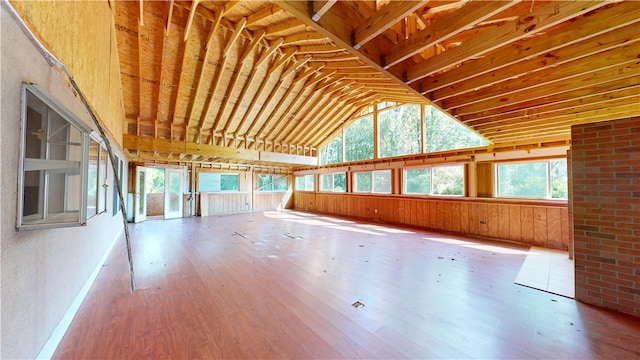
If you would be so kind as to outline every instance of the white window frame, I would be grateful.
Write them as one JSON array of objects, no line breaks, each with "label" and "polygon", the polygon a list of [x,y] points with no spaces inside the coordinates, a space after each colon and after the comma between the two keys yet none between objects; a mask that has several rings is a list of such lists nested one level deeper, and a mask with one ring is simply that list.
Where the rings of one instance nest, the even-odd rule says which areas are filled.
[{"label": "white window frame", "polygon": [[[392,177],[391,170],[375,170],[371,171],[361,171],[353,173],[353,193],[361,193],[384,194],[391,194],[393,186],[392,182],[389,187],[389,191],[381,192],[375,190],[375,173],[383,173],[381,172],[389,173],[389,177],[390,181],[393,181]],[[357,182],[358,174],[363,174],[366,173],[371,173],[371,189],[368,191],[360,191],[356,189],[358,189]]]},{"label": "white window frame", "polygon": [[[346,192],[346,172],[338,172],[334,173],[320,174],[320,180],[319,178],[320,186],[320,191],[329,192]],[[343,175],[345,180],[345,189],[341,190],[336,190],[336,175]],[[331,177],[331,188],[325,188],[324,186],[323,177]]]},{"label": "white window frame", "polygon": [[[43,228],[78,226],[86,223],[86,200],[88,149],[90,129],[36,85],[23,83],[22,90],[20,149],[20,156],[18,178],[18,206],[16,228],[20,230]],[[29,106],[29,94],[33,95],[47,107],[47,117],[52,110],[80,133],[80,143],[71,145],[79,146],[81,160],[56,160],[44,158],[30,159],[26,158],[27,115]],[[48,192],[52,191],[49,187],[49,173],[60,172],[67,174],[73,174],[78,171],[80,185],[77,189],[78,211],[65,211],[51,215],[48,210]],[[24,216],[25,171],[43,171],[39,184],[38,211],[35,215]],[[68,199],[70,190],[66,185],[63,190],[65,204]],[[77,169],[70,172],[69,169]],[[46,121],[50,121],[48,116]]]}]

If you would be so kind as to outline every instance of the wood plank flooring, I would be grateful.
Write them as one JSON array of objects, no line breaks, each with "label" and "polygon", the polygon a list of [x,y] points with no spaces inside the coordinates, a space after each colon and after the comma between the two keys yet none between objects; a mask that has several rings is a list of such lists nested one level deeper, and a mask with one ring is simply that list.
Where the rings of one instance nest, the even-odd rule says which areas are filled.
[{"label": "wood plank flooring", "polygon": [[[56,352],[55,359],[115,359],[288,358],[500,358],[640,358],[640,319],[582,304],[574,300],[513,284],[529,247],[487,241],[298,212],[267,212],[146,222],[130,226],[138,291],[130,295],[124,241],[117,244]],[[364,307],[351,306],[358,300]]]}]

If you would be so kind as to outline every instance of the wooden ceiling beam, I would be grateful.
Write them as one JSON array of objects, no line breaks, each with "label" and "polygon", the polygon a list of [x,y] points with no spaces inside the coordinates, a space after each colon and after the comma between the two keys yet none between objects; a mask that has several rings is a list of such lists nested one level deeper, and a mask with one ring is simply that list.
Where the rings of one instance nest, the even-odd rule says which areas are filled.
[{"label": "wooden ceiling beam", "polygon": [[304,45],[310,43],[310,42],[315,43],[320,42],[325,43],[329,43],[329,40],[323,35],[313,31],[308,31],[310,32],[305,32],[286,36],[284,39],[283,46],[287,46]]},{"label": "wooden ceiling beam", "polygon": [[338,0],[309,0],[309,11],[310,11],[309,15],[312,20],[316,22],[320,20],[322,16],[333,7]]},{"label": "wooden ceiling beam", "polygon": [[297,47],[298,53],[305,54],[328,54],[341,53],[345,53],[345,50],[330,44],[325,45],[306,45]]},{"label": "wooden ceiling beam", "polygon": [[[309,16],[305,2],[274,0],[274,2],[308,26],[325,36],[332,42],[345,50],[356,59],[350,62],[359,61],[387,76],[396,84],[395,87],[400,88],[407,89],[407,91],[416,93],[416,98],[422,98],[415,90],[408,86],[400,79],[396,77],[384,69],[379,65],[379,59],[371,60],[365,53],[370,45],[378,45],[372,42],[364,47],[361,52],[353,48],[350,40],[351,28],[348,24],[358,24],[364,22],[366,17],[361,16],[371,14],[373,12],[364,11],[356,12],[349,9],[349,7],[356,6],[369,6],[363,2],[352,3],[350,2],[341,2],[332,8],[330,12],[317,22],[314,22]],[[340,66],[348,63],[337,58],[328,59],[317,56],[315,57],[326,62],[339,60],[339,64],[334,64],[334,66]],[[381,36],[373,40],[381,39],[385,36]],[[341,6],[338,12],[338,5]]]},{"label": "wooden ceiling beam", "polygon": [[424,6],[428,1],[414,1],[397,1],[387,4],[376,11],[362,23],[356,26],[351,35],[352,41],[352,45],[356,50],[361,48],[365,44],[385,31],[390,27],[408,16],[419,8]]},{"label": "wooden ceiling beam", "polygon": [[[327,114],[333,114],[337,107],[342,107],[343,105],[337,106],[322,105],[324,106],[313,106],[316,110],[312,115],[308,115],[308,118],[314,119],[313,124],[306,127],[301,128],[299,133],[295,137],[299,143],[303,143],[316,132],[319,124],[332,123],[336,121],[334,118],[328,116]],[[322,93],[321,98],[316,101],[319,102],[323,99],[331,99],[330,104],[334,104],[334,99],[339,101],[340,104],[343,104],[354,98],[362,95],[362,93],[354,94],[352,92],[348,92],[341,96],[331,96],[334,92],[344,88],[340,86],[328,89]],[[304,136],[301,139],[300,136]],[[284,140],[287,141],[288,138]],[[313,91],[317,92],[318,90]]]},{"label": "wooden ceiling beam", "polygon": [[324,77],[319,77],[309,80],[303,87],[307,90],[309,95],[305,100],[305,104],[297,111],[300,115],[297,120],[289,123],[293,124],[293,128],[285,136],[283,141],[287,142],[291,142],[291,139],[298,139],[297,136],[305,125],[303,124],[309,121],[302,118],[311,118],[311,116],[306,109],[315,109],[316,112],[320,110],[317,105],[322,98],[319,91],[316,90],[317,86]]},{"label": "wooden ceiling beam", "polygon": [[305,116],[309,120],[305,121],[303,120],[299,121],[300,126],[296,134],[292,133],[284,139],[285,142],[292,142],[294,138],[298,144],[306,144],[305,140],[316,127],[319,126],[319,118],[327,112],[334,110],[338,107],[337,104],[342,100],[336,97],[319,96],[312,107],[313,111]]},{"label": "wooden ceiling beam", "polygon": [[156,154],[146,158],[150,160],[157,160],[160,156],[165,160],[169,160],[171,154],[181,154],[178,158],[179,161],[192,161],[198,158],[203,160],[212,158],[229,162],[266,163],[273,163],[295,165],[314,165],[317,161],[316,157],[271,153],[259,151],[226,147],[188,142],[137,136],[128,134],[123,134],[123,147],[133,153],[134,152],[138,153],[138,158],[144,158],[148,154]]},{"label": "wooden ceiling beam", "polygon": [[[280,141],[277,137],[272,138],[272,134],[279,129],[283,122],[287,120],[291,111],[294,106],[296,106],[305,93],[305,89],[303,85],[301,88],[291,101],[290,100],[286,108],[275,122],[273,126],[270,126],[268,132],[263,138],[266,141],[272,140],[275,141]],[[283,104],[282,100],[272,112],[269,117],[266,121],[265,124],[271,123],[275,114],[279,113],[280,108]],[[292,116],[295,117],[295,114]]]},{"label": "wooden ceiling beam", "polygon": [[[139,17],[137,20],[137,39],[138,61],[138,119],[137,134],[140,135],[140,126],[139,126],[142,109],[143,99],[142,95],[142,91],[143,83],[142,82],[144,78],[143,73],[143,68],[142,29],[142,25],[141,20],[143,16],[142,12],[143,9],[142,4],[139,9],[140,12]],[[154,130],[153,136],[155,136],[155,132]]]},{"label": "wooden ceiling beam", "polygon": [[478,132],[489,138],[500,137],[507,135],[514,136],[525,133],[532,133],[556,129],[565,129],[569,132],[572,125],[597,122],[630,117],[640,116],[640,104],[635,103],[616,107],[598,109],[589,111],[579,112],[563,116],[551,117],[536,121],[523,121],[519,123],[479,130]]},{"label": "wooden ceiling beam", "polygon": [[[206,98],[204,106],[197,124],[196,136],[200,137],[210,112],[214,97],[217,94],[221,79],[229,57],[225,56],[221,53],[217,68],[210,86],[210,90],[206,94]],[[223,12],[219,12],[213,23],[219,23],[219,19],[223,18]],[[189,123],[185,130],[185,138],[187,138],[189,134],[189,130],[191,127],[191,117]]]},{"label": "wooden ceiling beam", "polygon": [[225,47],[223,51],[223,57],[227,57],[231,48],[233,47],[235,43],[242,33],[242,31],[244,28],[247,22],[247,18],[243,17],[241,20],[236,23],[235,28],[230,38],[225,45]]},{"label": "wooden ceiling beam", "polygon": [[[300,99],[301,99],[305,92],[303,86],[293,99],[294,100],[289,101],[287,107],[282,113],[274,124],[263,138],[266,139],[271,139],[271,135],[281,126],[282,122],[286,120],[289,113],[292,112],[294,105],[295,107]],[[280,108],[285,104],[281,100],[271,113],[268,118],[265,122],[265,124],[271,124],[273,121],[275,116],[280,112]],[[262,134],[262,129],[258,132]],[[298,81],[295,82],[298,83]]]},{"label": "wooden ceiling beam", "polygon": [[[215,21],[211,26],[206,46],[205,47],[205,53],[199,73],[197,77],[195,88],[196,90],[194,99],[191,101],[188,119],[188,123],[187,130],[191,125],[193,119],[195,119],[196,105],[195,97],[202,93],[201,88],[205,82],[203,80],[205,75],[207,66],[210,60],[211,55],[213,50],[212,44],[214,39],[214,34],[217,29],[216,25],[219,24],[219,21]],[[218,19],[222,19],[222,12],[219,12]]]},{"label": "wooden ceiling beam", "polygon": [[366,102],[368,97],[367,93],[362,94],[351,94],[343,99],[341,99],[340,105],[335,107],[332,111],[326,113],[318,119],[318,123],[322,125],[312,133],[310,132],[311,135],[307,141],[307,143],[320,145],[327,140],[349,120],[348,114],[353,113],[355,109],[360,106],[356,105],[361,102]]},{"label": "wooden ceiling beam", "polygon": [[310,139],[321,137],[326,137],[327,135],[326,130],[331,127],[334,127],[345,122],[344,114],[352,110],[353,103],[357,101],[357,98],[363,96],[363,94],[350,94],[350,95],[338,98],[337,104],[324,107],[321,112],[314,117],[315,121],[309,124],[311,126],[303,130],[305,135],[300,140],[301,143],[315,144]]},{"label": "wooden ceiling beam", "polygon": [[160,79],[158,87],[156,108],[155,113],[157,121],[164,122],[161,111],[161,104],[162,92],[165,87],[164,85],[165,79],[165,69],[167,54],[167,47],[170,33],[171,29],[171,25],[173,10],[174,0],[170,0],[168,7],[168,12],[167,19],[164,30],[162,40],[162,54],[160,66],[159,70],[160,74]]},{"label": "wooden ceiling beam", "polygon": [[497,110],[481,111],[462,115],[457,117],[463,122],[478,121],[495,118],[497,114],[504,114],[507,116],[523,111],[527,113],[531,113],[548,106],[554,109],[560,109],[584,102],[592,100],[594,96],[601,99],[607,99],[618,91],[636,91],[640,94],[640,78],[629,77],[615,81],[595,85],[587,88],[582,88],[541,98],[538,98],[518,103],[505,105]]},{"label": "wooden ceiling beam", "polygon": [[[264,88],[275,71],[282,67],[286,63],[292,59],[295,54],[296,50],[292,48],[285,51],[285,52],[267,71],[265,76],[258,89],[252,98],[245,113],[242,118],[238,123],[237,127],[233,132],[240,131],[243,137],[246,134],[241,132],[246,120],[255,105],[256,101],[261,95]],[[232,113],[229,118],[234,119],[240,104],[245,95],[247,90],[251,87],[251,81],[249,81],[242,91]],[[251,77],[252,79],[256,71],[252,71]]]},{"label": "wooden ceiling beam", "polygon": [[611,7],[600,10],[589,16],[577,18],[559,29],[543,36],[526,39],[514,46],[507,47],[500,51],[456,68],[426,78],[412,84],[412,87],[422,93],[429,93],[484,74],[506,68],[521,61],[541,56],[554,51],[607,33],[614,32],[623,27],[640,22],[640,18],[636,15],[637,5],[632,2],[623,2]]},{"label": "wooden ceiling beam", "polygon": [[303,22],[297,19],[293,19],[286,22],[276,24],[268,27],[266,36],[279,36],[283,32],[289,32],[294,29],[304,27],[305,25]]},{"label": "wooden ceiling beam", "polygon": [[269,6],[252,14],[247,17],[247,22],[246,27],[250,27],[259,22],[267,18],[278,14],[283,12],[283,9],[276,5],[273,4]]},{"label": "wooden ceiling beam", "polygon": [[[322,75],[307,80],[302,88],[303,90],[298,93],[295,98],[290,104],[284,112],[284,114],[294,113],[295,114],[302,113],[302,108],[305,106],[301,104],[293,112],[293,106],[295,106],[299,100],[302,100],[304,95],[308,92],[312,94],[305,99],[304,100],[308,103],[312,95],[313,96],[316,90],[315,86],[321,81],[331,75],[330,73]],[[282,129],[276,134],[275,138],[279,141],[281,141],[282,137],[289,133],[288,130],[291,125],[294,125],[294,130],[298,123],[294,121],[288,121]],[[278,122],[283,121],[287,119],[283,115]],[[272,130],[276,130],[277,124]],[[272,135],[272,132],[270,131],[268,135]],[[306,81],[306,78],[302,79]],[[305,89],[310,89],[308,91]]]},{"label": "wooden ceiling beam", "polygon": [[[269,129],[273,129],[274,125],[272,123],[275,117],[279,113],[282,106],[287,102],[299,83],[299,81],[294,81],[291,85],[281,97],[276,105],[265,120],[260,128],[257,132],[257,134],[262,134]],[[301,86],[298,90],[298,94],[304,93],[304,86]],[[266,134],[258,137],[266,141],[268,136]],[[283,115],[279,120],[275,120],[277,124],[285,116]]]},{"label": "wooden ceiling beam", "polygon": [[459,10],[451,13],[439,19],[430,26],[423,30],[400,42],[382,53],[381,65],[386,69],[396,65],[408,58],[417,54],[425,49],[435,45],[464,31],[504,10],[517,4],[519,1],[478,1],[468,2]]},{"label": "wooden ceiling beam", "polygon": [[[254,107],[257,103],[257,99],[259,99],[263,92],[266,85],[275,71],[281,67],[292,58],[295,53],[295,49],[288,49],[282,57],[268,70],[267,75],[263,80],[259,88],[256,92],[249,105],[240,123],[238,131],[242,136],[246,137],[248,132],[243,130],[246,126],[247,122],[247,118],[252,111]],[[248,129],[252,129],[254,127],[257,120],[255,117],[252,122],[248,127]],[[296,68],[298,63],[293,65],[293,68]],[[279,80],[278,84],[281,82]]]},{"label": "wooden ceiling beam", "polygon": [[196,11],[201,0],[193,0],[189,13],[188,19],[185,27],[183,41],[187,41],[191,27]]},{"label": "wooden ceiling beam", "polygon": [[[294,120],[298,113],[302,113],[300,106],[297,105],[300,99],[301,100],[306,92],[304,89],[314,87],[318,83],[319,83],[322,78],[320,75],[318,78],[308,81],[302,88],[302,89],[290,103],[288,107],[284,110],[283,114],[275,125],[271,129],[264,139],[271,139],[271,135],[280,127],[282,122],[287,119],[287,114],[293,113]],[[275,141],[281,141],[282,134],[294,121],[289,121],[275,137],[274,135]],[[293,107],[297,106],[297,110],[293,112]],[[328,73],[324,77],[330,76]],[[312,91],[315,92],[316,90]]]},{"label": "wooden ceiling beam", "polygon": [[402,71],[406,73],[405,83],[411,83],[466,61],[482,55],[513,42],[543,31],[562,22],[566,21],[608,4],[601,1],[580,1],[576,2],[560,1],[546,3],[529,14],[485,32],[465,42],[461,45],[421,62]]},{"label": "wooden ceiling beam", "polygon": [[[552,68],[562,65],[568,69],[577,68],[582,61],[585,67],[599,68],[613,61],[615,57],[613,53],[618,51],[622,52],[624,49],[615,49],[623,46],[628,49],[634,43],[640,41],[640,33],[637,29],[637,25],[633,24],[614,32],[610,32],[552,52],[548,52],[545,56],[523,61],[506,68],[500,69],[433,92],[430,99],[437,101],[460,95],[498,84],[508,80],[513,80],[523,76],[542,74]],[[559,73],[554,68],[551,73]],[[563,74],[556,77],[562,80]]]},{"label": "wooden ceiling beam", "polygon": [[[283,82],[293,71],[289,72],[288,70],[292,69],[295,71],[293,66],[286,70],[285,71],[276,84],[273,88],[267,99],[263,104],[261,109],[252,122],[252,123],[246,133],[246,135],[250,135],[259,122],[263,115],[280,88]],[[292,81],[290,84],[290,88],[294,86],[300,81],[304,80],[309,77],[317,73],[322,67],[313,67],[303,72],[299,73]],[[260,135],[260,132],[256,133]]]},{"label": "wooden ceiling beam", "polygon": [[604,114],[608,114],[627,113],[640,115],[640,104],[632,99],[619,99],[617,100],[595,104],[586,104],[582,106],[570,109],[541,114],[534,114],[513,119],[490,122],[485,122],[479,125],[473,126],[474,130],[489,134],[507,131],[515,131],[522,130],[532,126],[560,124],[567,124],[576,119],[584,120],[594,117],[600,117]]},{"label": "wooden ceiling beam", "polygon": [[597,107],[608,103],[622,101],[634,101],[640,97],[640,87],[636,86],[619,89],[616,89],[594,94],[590,94],[580,97],[575,97],[569,96],[567,100],[551,102],[530,106],[515,110],[503,112],[480,118],[474,118],[465,116],[462,120],[465,124],[472,127],[481,124],[488,124],[503,121],[507,121],[516,120],[520,118],[527,118],[541,116],[545,116],[552,113],[561,114],[585,108]]},{"label": "wooden ceiling beam", "polygon": [[612,82],[618,82],[627,78],[637,77],[638,71],[640,71],[640,64],[631,63],[626,65],[586,74],[563,81],[554,83],[553,85],[542,87],[527,91],[520,91],[501,98],[494,98],[484,101],[458,107],[455,110],[456,115],[462,116],[483,111],[499,109],[507,106],[530,101],[541,98],[549,97],[558,94],[567,93],[576,90],[594,88],[601,84]]},{"label": "wooden ceiling beam", "polygon": [[[250,62],[246,60],[248,55],[254,52],[256,47],[261,42],[257,41],[253,41],[247,45],[243,51],[239,61],[236,64],[236,69],[233,73],[230,80],[227,84],[225,93],[223,97],[217,113],[212,125],[212,132],[217,131],[218,126],[222,125],[221,122],[235,88],[237,85],[238,79],[246,66],[251,66]],[[226,129],[226,125],[229,121],[228,117],[225,121],[223,128]],[[242,99],[238,99],[235,101],[239,101]]]},{"label": "wooden ceiling beam", "polygon": [[[613,67],[616,72],[618,68],[624,68],[626,64],[634,63],[638,60],[637,46],[631,44],[620,48],[616,48],[597,54],[575,60],[563,66],[547,68],[543,70],[537,71],[488,88],[463,94],[446,100],[446,109],[452,109],[498,98],[503,99],[513,94],[526,92],[525,96],[531,97],[533,93],[545,93],[550,94],[556,83],[572,83],[571,86],[586,86],[597,83],[602,80],[600,73],[606,72]],[[578,84],[573,80],[583,76],[583,82]]]},{"label": "wooden ceiling beam", "polygon": [[283,38],[279,38],[278,40],[272,41],[269,42],[269,46],[260,56],[254,65],[254,70],[264,63],[268,58],[278,50],[279,50],[284,40]]}]

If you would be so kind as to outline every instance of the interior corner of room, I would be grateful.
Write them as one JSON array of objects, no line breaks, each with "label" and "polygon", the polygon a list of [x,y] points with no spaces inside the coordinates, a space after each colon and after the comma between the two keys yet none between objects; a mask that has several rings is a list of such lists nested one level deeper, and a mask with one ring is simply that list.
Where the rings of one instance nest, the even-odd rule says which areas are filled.
[{"label": "interior corner of room", "polygon": [[85,2],[0,0],[1,119],[1,358],[551,358],[633,358],[640,353],[640,92],[638,53],[640,1],[401,1],[151,0]]}]

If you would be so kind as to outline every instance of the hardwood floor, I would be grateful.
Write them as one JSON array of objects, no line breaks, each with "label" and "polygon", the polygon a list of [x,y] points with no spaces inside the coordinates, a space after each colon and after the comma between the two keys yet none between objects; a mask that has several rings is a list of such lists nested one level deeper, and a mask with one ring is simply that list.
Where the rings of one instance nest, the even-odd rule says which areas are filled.
[{"label": "hardwood floor", "polygon": [[[131,225],[137,292],[129,294],[127,265],[123,239],[117,244],[53,358],[99,359],[152,358],[192,359],[211,358],[616,358],[640,358],[640,319],[582,304],[574,300],[514,284],[529,247],[355,221],[297,212],[262,212],[228,216],[155,221]],[[364,306],[351,306],[359,300]]]}]

